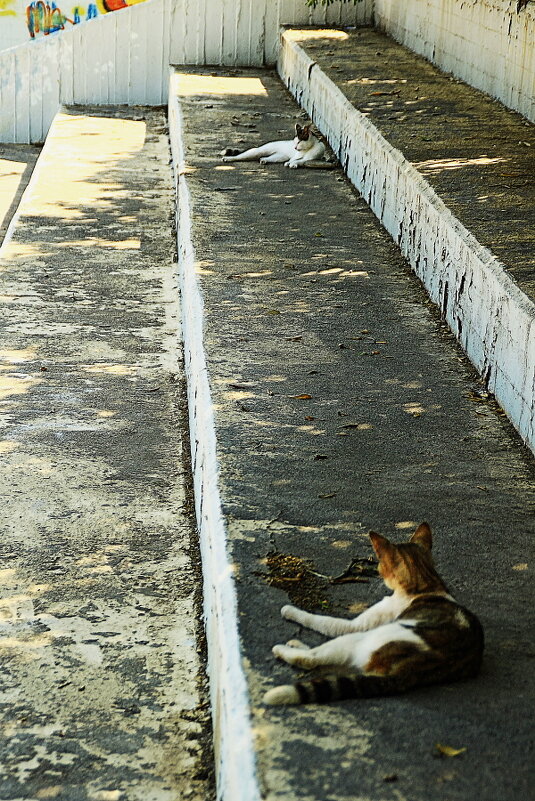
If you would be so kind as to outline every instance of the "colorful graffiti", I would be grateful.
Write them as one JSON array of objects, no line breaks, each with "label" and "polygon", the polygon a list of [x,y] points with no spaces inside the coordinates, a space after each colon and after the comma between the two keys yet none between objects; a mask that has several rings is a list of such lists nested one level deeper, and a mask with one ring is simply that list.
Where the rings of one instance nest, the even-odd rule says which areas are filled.
[{"label": "colorful graffiti", "polygon": [[[97,0],[97,2],[90,2],[86,10],[76,5],[72,10],[72,17],[66,16],[54,2],[49,3],[44,0],[34,0],[26,7],[26,22],[31,39],[40,33],[47,35],[64,29],[67,24],[74,25],[79,24],[83,18],[87,21],[100,15],[119,10],[143,1],[144,0]],[[1,4],[10,0],[0,0]]]},{"label": "colorful graffiti", "polygon": [[[44,0],[38,0],[31,3],[26,10],[26,18],[28,30],[31,38],[35,38],[35,34],[42,33],[45,35],[64,29],[66,23],[73,25],[78,24],[81,20],[81,16],[79,7],[73,8],[73,19],[66,17],[55,3],[45,3]],[[97,8],[94,3],[90,3],[88,7],[85,19],[89,20],[97,16]]]}]

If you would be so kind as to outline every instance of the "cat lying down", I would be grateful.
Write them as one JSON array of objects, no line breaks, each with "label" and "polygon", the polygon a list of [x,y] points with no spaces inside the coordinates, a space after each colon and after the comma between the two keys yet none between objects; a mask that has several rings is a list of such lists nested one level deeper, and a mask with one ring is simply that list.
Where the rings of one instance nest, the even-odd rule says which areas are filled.
[{"label": "cat lying down", "polygon": [[270,689],[264,696],[265,703],[275,705],[325,702],[347,698],[375,697],[400,693],[417,687],[475,677],[480,669],[484,643],[483,632],[479,619],[453,599],[435,569],[431,554],[432,536],[429,524],[421,523],[407,543],[396,545],[377,533],[370,533],[371,542],[379,561],[379,572],[387,587],[393,592],[352,620],[342,619],[308,613],[292,606],[284,606],[281,611],[284,618],[333,638],[318,647],[311,648],[296,640],[272,647],[274,655],[289,664],[303,669],[322,668],[325,675]]},{"label": "cat lying down", "polygon": [[295,124],[295,138],[291,140],[276,141],[267,143],[259,147],[254,147],[242,152],[229,148],[222,150],[221,154],[223,162],[242,161],[258,161],[262,164],[277,163],[284,163],[285,167],[294,168],[306,166],[307,162],[315,161],[325,158],[325,145],[313,134],[311,125],[302,126]]}]

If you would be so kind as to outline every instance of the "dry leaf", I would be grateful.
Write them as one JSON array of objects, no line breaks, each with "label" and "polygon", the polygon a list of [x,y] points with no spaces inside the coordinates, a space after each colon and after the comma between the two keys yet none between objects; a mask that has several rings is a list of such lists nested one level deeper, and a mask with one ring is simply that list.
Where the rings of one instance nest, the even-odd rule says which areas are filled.
[{"label": "dry leaf", "polygon": [[296,335],[298,336],[286,337],[285,339],[286,341],[293,342],[301,341],[302,339],[302,335]]},{"label": "dry leaf", "polygon": [[325,499],[336,497],[337,492],[334,492],[330,493],[322,494],[318,495],[318,498]]},{"label": "dry leaf", "polygon": [[306,399],[312,399],[312,396],[308,394],[304,393],[302,394],[289,396],[290,398],[295,399],[305,400]]},{"label": "dry leaf", "polygon": [[461,749],[456,749],[450,746],[441,744],[437,742],[435,746],[439,754],[448,757],[454,757],[459,755],[463,753],[467,750],[466,747],[460,748]]}]

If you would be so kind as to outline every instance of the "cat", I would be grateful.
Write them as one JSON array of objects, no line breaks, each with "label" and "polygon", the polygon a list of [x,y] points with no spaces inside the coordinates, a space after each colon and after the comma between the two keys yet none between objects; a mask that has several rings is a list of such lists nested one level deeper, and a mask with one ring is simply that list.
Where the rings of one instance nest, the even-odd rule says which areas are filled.
[{"label": "cat", "polygon": [[325,145],[312,133],[312,125],[301,126],[296,123],[295,130],[295,138],[291,140],[286,140],[270,142],[258,147],[251,148],[243,152],[228,148],[221,152],[222,160],[226,162],[253,160],[259,160],[261,164],[278,163],[284,163],[284,166],[291,168],[299,168],[307,162],[324,158],[325,154]]},{"label": "cat", "polygon": [[432,534],[429,525],[424,522],[415,530],[408,543],[396,545],[383,536],[374,532],[369,535],[379,562],[378,570],[386,585],[393,592],[352,620],[336,618],[308,613],[290,605],[282,607],[281,613],[284,618],[334,638],[315,648],[309,648],[298,640],[273,647],[273,655],[290,664],[302,668],[328,668],[325,676],[273,688],[264,695],[264,702],[271,705],[295,704],[391,695],[417,687],[475,677],[480,668],[484,643],[482,626],[476,616],[455,601],[435,569],[431,554]]}]

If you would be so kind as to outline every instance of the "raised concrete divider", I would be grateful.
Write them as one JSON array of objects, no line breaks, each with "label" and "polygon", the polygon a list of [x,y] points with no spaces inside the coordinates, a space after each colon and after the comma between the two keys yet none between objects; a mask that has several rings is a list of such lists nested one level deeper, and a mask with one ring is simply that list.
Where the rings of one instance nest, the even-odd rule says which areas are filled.
[{"label": "raised concrete divider", "polygon": [[[455,106],[436,86],[448,79],[435,71],[435,87],[418,89],[433,68],[415,56],[390,40],[374,32],[287,30],[283,35],[278,69],[285,84],[319,125],[340,160],[348,176],[401,249],[475,365],[529,447],[535,449],[535,311],[532,275],[533,219],[533,151],[535,136],[532,126],[488,99],[484,114],[479,120],[475,111],[479,94],[474,89]],[[453,198],[433,184],[432,171],[458,170],[487,160],[490,165],[502,163],[506,179],[496,202],[484,203],[496,176],[469,178]],[[447,127],[451,127],[457,138],[454,144],[446,141],[441,157],[407,157],[406,149],[419,140],[421,153],[431,150],[434,135],[442,142]],[[482,214],[491,228],[502,226],[502,240],[495,243],[488,231],[480,236],[469,212]],[[404,128],[411,113],[420,126],[410,128],[409,141],[394,147],[395,133],[387,126]],[[505,199],[510,192],[511,170],[524,179],[511,210],[504,212]],[[459,220],[460,208],[472,180],[472,199]],[[527,267],[517,282],[510,277],[519,260]],[[473,119],[472,128],[463,129],[462,111],[465,107],[465,120]],[[520,164],[513,164],[510,147],[516,147]],[[519,240],[517,252],[507,253],[507,245]],[[442,133],[433,133],[429,114],[434,116],[435,130],[442,125]],[[466,150],[478,149],[475,159],[466,158]],[[421,115],[418,92],[425,96]],[[525,206],[515,201],[525,193]],[[480,240],[487,235],[493,249]],[[356,101],[352,93],[364,88]]]},{"label": "raised concrete divider", "polygon": [[[288,170],[281,165],[223,164],[218,154],[224,146],[241,147],[288,136],[303,114],[271,71],[179,68],[171,83],[170,117],[178,195],[178,242],[198,525],[202,542],[210,676],[220,798],[229,801],[263,798],[269,801],[335,801],[350,798],[444,801],[446,791],[453,801],[512,801],[532,784],[531,725],[524,712],[535,696],[535,677],[530,669],[531,594],[529,572],[533,551],[534,460],[492,400],[385,231],[338,171]],[[385,593],[370,561],[369,528],[403,539],[418,521],[428,518],[435,529],[435,556],[453,594],[482,617],[488,644],[484,671],[477,681],[422,691],[404,697],[287,709],[263,707],[262,696],[269,687],[292,679],[293,671],[273,659],[270,646],[296,636],[313,639],[280,618],[280,607],[288,602],[349,617]],[[454,760],[438,757],[437,743],[467,750]],[[358,565],[352,582],[347,565]]]},{"label": "raised concrete divider", "polygon": [[231,563],[228,556],[226,528],[220,498],[214,410],[204,348],[204,306],[198,280],[198,271],[201,265],[192,236],[192,209],[186,177],[188,173],[184,143],[183,120],[179,98],[197,91],[192,82],[183,86],[180,75],[171,70],[169,92],[169,120],[171,148],[177,196],[176,217],[182,305],[182,330],[188,391],[191,454],[195,496],[195,504],[203,564],[203,594],[205,615],[218,793],[218,798],[240,801],[255,801],[260,798],[253,751],[253,738],[249,716],[249,699],[242,667],[237,625],[237,603]]}]

